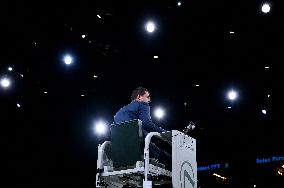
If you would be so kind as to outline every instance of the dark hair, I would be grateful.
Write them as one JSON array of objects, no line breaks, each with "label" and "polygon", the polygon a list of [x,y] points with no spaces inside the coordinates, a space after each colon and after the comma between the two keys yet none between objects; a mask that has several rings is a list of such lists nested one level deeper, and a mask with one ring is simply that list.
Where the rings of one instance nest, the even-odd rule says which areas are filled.
[{"label": "dark hair", "polygon": [[149,91],[145,88],[141,87],[138,87],[132,91],[131,100],[135,100],[139,94],[141,97],[143,95],[147,92]]}]

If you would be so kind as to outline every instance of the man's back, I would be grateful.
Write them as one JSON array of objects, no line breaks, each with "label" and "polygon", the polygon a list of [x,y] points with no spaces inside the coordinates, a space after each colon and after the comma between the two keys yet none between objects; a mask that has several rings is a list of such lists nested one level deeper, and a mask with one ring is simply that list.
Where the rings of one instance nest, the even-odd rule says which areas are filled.
[{"label": "man's back", "polygon": [[157,126],[152,122],[150,114],[150,107],[148,103],[145,102],[141,102],[133,101],[131,103],[125,106],[118,111],[114,117],[114,123],[119,123],[132,120],[135,119],[140,119],[142,122],[142,128],[145,136],[148,132],[164,132],[165,130],[160,127]]},{"label": "man's back", "polygon": [[139,106],[141,105],[140,102],[132,101],[131,103],[125,106],[118,111],[114,117],[114,121],[115,123],[119,123],[132,120],[135,119],[139,119],[139,113],[138,115]]}]

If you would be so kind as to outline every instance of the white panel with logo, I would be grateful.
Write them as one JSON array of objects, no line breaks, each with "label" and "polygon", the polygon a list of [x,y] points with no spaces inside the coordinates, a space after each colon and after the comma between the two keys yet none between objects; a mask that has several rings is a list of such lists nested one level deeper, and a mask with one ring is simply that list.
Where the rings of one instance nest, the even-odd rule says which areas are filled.
[{"label": "white panel with logo", "polygon": [[196,151],[196,141],[193,137],[188,136],[181,132],[173,129],[172,134],[172,183],[174,188],[197,188],[197,172]]}]

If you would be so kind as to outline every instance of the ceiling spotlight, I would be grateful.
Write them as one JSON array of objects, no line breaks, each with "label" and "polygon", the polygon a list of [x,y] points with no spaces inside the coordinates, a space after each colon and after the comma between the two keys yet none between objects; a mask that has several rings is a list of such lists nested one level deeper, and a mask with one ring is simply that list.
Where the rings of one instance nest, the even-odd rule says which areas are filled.
[{"label": "ceiling spotlight", "polygon": [[104,121],[100,120],[101,121],[96,122],[94,126],[95,133],[99,134],[102,135],[100,134],[105,134],[107,129],[107,125]]},{"label": "ceiling spotlight", "polygon": [[64,58],[64,62],[66,65],[70,65],[71,64],[73,60],[71,56],[70,55],[66,55]]},{"label": "ceiling spotlight", "polygon": [[267,112],[264,108],[262,111],[263,114],[266,114]]},{"label": "ceiling spotlight", "polygon": [[182,3],[180,1],[176,4],[179,6],[181,6]]},{"label": "ceiling spotlight", "polygon": [[237,97],[237,92],[233,90],[232,90],[230,91],[229,91],[227,95],[228,99],[232,101],[236,99]]},{"label": "ceiling spotlight", "polygon": [[6,78],[2,78],[0,83],[3,88],[8,88],[10,85],[10,79]]},{"label": "ceiling spotlight", "polygon": [[10,65],[8,68],[9,71],[12,71],[13,69]]},{"label": "ceiling spotlight", "polygon": [[270,5],[267,3],[266,3],[262,5],[262,12],[266,14],[266,13],[270,12]]},{"label": "ceiling spotlight", "polygon": [[163,118],[165,114],[164,110],[161,108],[157,108],[154,113],[155,114],[155,118],[156,117],[159,119]]},{"label": "ceiling spotlight", "polygon": [[146,23],[146,29],[149,33],[153,33],[155,31],[156,27],[154,23],[150,21]]}]

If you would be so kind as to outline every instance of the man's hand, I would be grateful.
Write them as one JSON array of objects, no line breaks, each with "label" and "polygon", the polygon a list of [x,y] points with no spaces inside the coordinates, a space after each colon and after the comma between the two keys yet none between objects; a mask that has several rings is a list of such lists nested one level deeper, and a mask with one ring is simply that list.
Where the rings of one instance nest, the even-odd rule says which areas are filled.
[{"label": "man's hand", "polygon": [[188,126],[184,128],[183,133],[186,134],[191,130],[193,130],[195,127],[195,123],[194,123],[191,121]]}]

